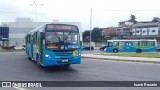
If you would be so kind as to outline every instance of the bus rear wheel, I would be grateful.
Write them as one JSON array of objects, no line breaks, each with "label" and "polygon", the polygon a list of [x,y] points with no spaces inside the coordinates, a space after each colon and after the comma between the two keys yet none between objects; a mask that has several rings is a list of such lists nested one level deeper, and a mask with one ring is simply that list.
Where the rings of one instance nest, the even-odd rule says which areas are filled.
[{"label": "bus rear wheel", "polygon": [[137,49],[136,52],[137,53],[141,53],[143,51],[141,49]]},{"label": "bus rear wheel", "polygon": [[117,49],[113,49],[113,52],[116,53],[119,51]]}]

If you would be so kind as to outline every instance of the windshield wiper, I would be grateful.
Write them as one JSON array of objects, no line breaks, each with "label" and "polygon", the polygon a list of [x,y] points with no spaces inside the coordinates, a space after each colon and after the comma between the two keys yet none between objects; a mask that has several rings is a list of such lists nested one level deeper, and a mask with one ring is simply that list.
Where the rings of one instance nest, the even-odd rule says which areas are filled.
[{"label": "windshield wiper", "polygon": [[71,30],[68,35],[65,39],[64,41],[66,41],[71,33],[72,33],[72,30]]},{"label": "windshield wiper", "polygon": [[62,41],[60,37],[58,37],[54,32],[54,34],[58,39],[60,43]]}]

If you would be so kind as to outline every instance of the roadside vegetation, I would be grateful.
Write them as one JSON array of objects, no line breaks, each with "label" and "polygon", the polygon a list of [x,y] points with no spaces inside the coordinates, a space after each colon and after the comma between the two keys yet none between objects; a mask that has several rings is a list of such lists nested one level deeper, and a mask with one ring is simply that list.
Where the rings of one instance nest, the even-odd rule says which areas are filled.
[{"label": "roadside vegetation", "polygon": [[160,53],[112,53],[108,54],[102,54],[100,55],[111,56],[116,56],[129,57],[140,57],[153,58],[160,58]]}]

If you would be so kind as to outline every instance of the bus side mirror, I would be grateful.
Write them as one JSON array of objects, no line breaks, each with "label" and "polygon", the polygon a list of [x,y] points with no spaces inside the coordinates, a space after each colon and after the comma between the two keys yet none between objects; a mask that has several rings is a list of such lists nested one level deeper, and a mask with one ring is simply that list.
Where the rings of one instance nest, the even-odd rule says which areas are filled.
[{"label": "bus side mirror", "polygon": [[44,33],[42,32],[40,32],[41,38],[44,39]]}]

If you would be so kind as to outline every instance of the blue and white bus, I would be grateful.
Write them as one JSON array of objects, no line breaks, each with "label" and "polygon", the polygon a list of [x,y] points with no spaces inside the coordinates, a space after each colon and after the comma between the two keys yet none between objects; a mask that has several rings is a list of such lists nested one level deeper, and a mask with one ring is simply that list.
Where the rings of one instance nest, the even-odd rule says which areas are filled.
[{"label": "blue and white bus", "polygon": [[156,51],[157,45],[157,41],[155,40],[108,40],[107,43],[106,50],[105,48],[106,52],[115,52],[113,53],[122,52],[135,52],[139,53],[144,52],[152,52]]},{"label": "blue and white bus", "polygon": [[80,64],[81,62],[82,43],[81,30],[80,24],[78,23],[73,24],[57,23],[53,23],[49,24],[46,24],[35,29],[28,33],[25,38],[26,46],[26,53],[29,59],[34,60],[38,65],[43,67],[52,66],[65,66],[67,67],[71,65],[72,64]]}]

